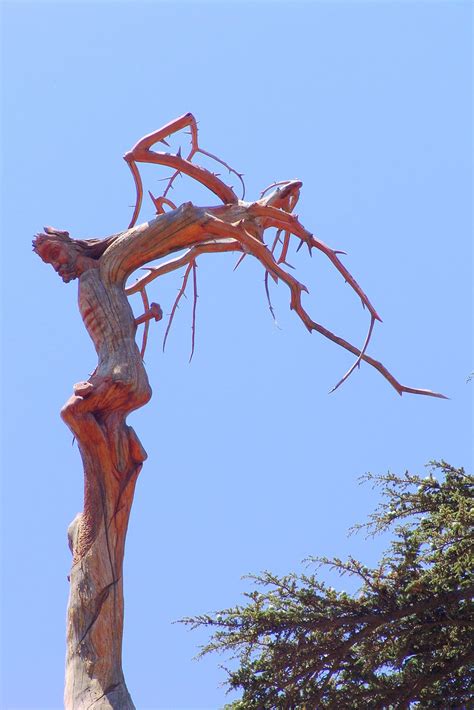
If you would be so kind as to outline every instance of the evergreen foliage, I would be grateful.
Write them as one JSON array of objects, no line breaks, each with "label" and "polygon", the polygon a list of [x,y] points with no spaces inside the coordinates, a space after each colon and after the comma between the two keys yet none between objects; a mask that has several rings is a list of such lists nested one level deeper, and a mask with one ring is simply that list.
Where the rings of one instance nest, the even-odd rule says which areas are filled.
[{"label": "evergreen foliage", "polygon": [[[383,500],[364,526],[370,536],[394,526],[394,540],[376,568],[371,569],[355,559],[311,558],[314,574],[278,576],[268,572],[251,577],[257,589],[246,594],[246,604],[215,613],[182,620],[193,627],[209,626],[213,634],[200,655],[216,651],[229,652],[234,661],[226,682],[228,689],[242,691],[241,699],[225,707],[229,710],[288,710],[414,708],[460,709],[474,706],[473,663],[474,659],[473,570],[474,477],[443,462],[431,462],[429,475],[425,478],[405,472],[404,476],[367,474],[364,478],[380,488]],[[337,591],[318,579],[319,568],[324,565],[356,578],[360,586],[355,595]]]}]

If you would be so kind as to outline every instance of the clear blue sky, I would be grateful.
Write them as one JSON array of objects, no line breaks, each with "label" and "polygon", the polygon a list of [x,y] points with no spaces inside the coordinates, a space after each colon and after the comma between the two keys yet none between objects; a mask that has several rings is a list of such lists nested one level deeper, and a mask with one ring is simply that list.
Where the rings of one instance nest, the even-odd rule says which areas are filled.
[{"label": "clear blue sky", "polygon": [[[272,292],[281,330],[274,326],[265,301],[262,268],[248,259],[233,273],[234,258],[216,255],[200,259],[196,355],[189,366],[190,302],[180,308],[164,356],[161,351],[163,324],[152,327],[146,359],[154,396],[148,406],[130,418],[150,456],[139,479],[126,550],[124,668],[128,685],[139,710],[217,709],[225,701],[219,659],[191,660],[205,637],[170,622],[181,617],[232,605],[249,585],[240,576],[267,568],[280,573],[302,569],[301,560],[308,555],[355,555],[374,564],[386,541],[345,536],[348,528],[374,508],[376,495],[356,481],[365,471],[422,471],[426,461],[443,457],[453,464],[472,468],[472,384],[465,384],[472,365],[471,82],[471,2],[380,2],[139,3],[3,3],[3,401],[2,632],[3,642],[1,707],[7,710],[57,710],[62,704],[65,618],[70,560],[65,529],[82,505],[82,472],[78,450],[58,414],[73,385],[93,370],[96,357],[76,309],[76,283],[66,285],[31,252],[31,237],[46,224],[69,230],[74,237],[105,236],[127,227],[134,198],[133,183],[121,156],[142,136],[189,110],[199,119],[202,145],[245,173],[250,199],[273,180],[299,177],[304,184],[297,211],[302,222],[324,241],[349,253],[345,260],[382,315],[369,350],[407,384],[446,392],[450,401],[397,395],[377,373],[364,366],[334,395],[326,394],[352,361],[350,356],[316,334],[309,335],[288,308],[288,291],[282,286]],[[311,292],[306,301],[316,319],[358,343],[364,338],[368,314],[321,254],[310,261],[302,251],[295,263]],[[151,287],[149,295],[168,311],[180,282],[178,275]],[[183,181],[179,200],[209,201]],[[147,171],[148,186],[158,191],[160,171]],[[152,217],[151,205],[145,204],[142,220]]]}]

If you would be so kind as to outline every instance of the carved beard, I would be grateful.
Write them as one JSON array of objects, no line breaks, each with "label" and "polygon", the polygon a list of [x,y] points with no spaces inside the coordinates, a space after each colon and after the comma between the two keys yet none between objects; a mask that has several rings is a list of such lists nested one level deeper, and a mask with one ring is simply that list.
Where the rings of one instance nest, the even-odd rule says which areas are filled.
[{"label": "carved beard", "polygon": [[65,284],[77,278],[78,275],[74,265],[69,262],[68,264],[63,264],[58,267],[56,267],[53,263],[53,267],[62,279]]}]

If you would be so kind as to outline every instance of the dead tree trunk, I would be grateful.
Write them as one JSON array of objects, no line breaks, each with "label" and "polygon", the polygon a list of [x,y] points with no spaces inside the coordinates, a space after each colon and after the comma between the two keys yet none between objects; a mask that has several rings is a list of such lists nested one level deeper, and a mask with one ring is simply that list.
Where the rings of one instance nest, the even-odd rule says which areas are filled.
[{"label": "dead tree trunk", "polygon": [[103,289],[98,269],[92,269],[80,277],[80,306],[85,321],[100,343],[98,348],[99,366],[89,381],[75,385],[73,395],[63,408],[61,415],[76,437],[83,461],[85,486],[84,497],[84,511],[70,525],[68,535],[73,561],[70,577],[70,594],[67,619],[67,643],[65,705],[67,709],[118,708],[126,710],[134,707],[125,684],[121,662],[124,605],[122,572],[125,540],[136,481],[146,455],[133,429],[126,424],[126,414],[149,401],[151,393],[138,349],[134,341],[135,328],[133,315],[122,289]]},{"label": "dead tree trunk", "polygon": [[[74,393],[62,408],[61,415],[78,442],[84,469],[84,510],[72,522],[68,531],[69,544],[73,555],[67,622],[67,642],[65,704],[67,710],[105,709],[126,710],[134,707],[125,683],[121,662],[124,606],[122,574],[125,540],[136,481],[146,455],[133,429],[126,424],[126,415],[150,401],[151,391],[141,355],[135,341],[137,323],[126,295],[125,282],[130,273],[147,261],[168,252],[170,245],[167,236],[175,231],[187,233],[186,220],[196,210],[188,204],[164,218],[103,240],[71,240],[68,233],[48,228],[35,239],[34,248],[44,261],[50,262],[65,281],[79,278],[79,309],[98,356],[98,365],[88,380],[74,384]],[[160,308],[153,304],[138,321],[161,318]]]},{"label": "dead tree trunk", "polygon": [[110,281],[108,263],[104,260],[102,274],[100,268],[87,268],[79,277],[79,305],[84,322],[94,342],[99,359],[97,368],[88,381],[75,384],[73,395],[63,407],[61,414],[77,439],[84,466],[84,510],[71,524],[68,534],[73,560],[67,626],[67,645],[65,707],[69,709],[96,708],[134,708],[123,678],[121,658],[123,623],[123,592],[122,571],[125,540],[136,481],[146,454],[132,428],[126,425],[126,415],[150,400],[151,391],[141,357],[135,342],[136,327],[133,314],[122,286]]},{"label": "dead tree trunk", "polygon": [[[171,311],[170,324],[192,269],[196,305],[196,258],[202,254],[232,251],[255,257],[265,269],[265,288],[272,313],[267,277],[283,282],[290,289],[290,306],[310,332],[315,330],[356,356],[356,361],[336,386],[337,388],[363,360],[379,371],[400,394],[407,392],[443,397],[435,392],[402,386],[382,364],[366,354],[374,322],[380,319],[364,292],[338,257],[338,253],[308,232],[292,213],[299,196],[301,181],[293,180],[271,185],[256,202],[244,202],[214,174],[191,162],[199,152],[217,160],[243,183],[241,175],[198,145],[196,121],[189,113],[141,140],[125,157],[132,171],[137,191],[137,201],[130,227],[125,232],[102,239],[74,240],[66,233],[49,227],[33,241],[34,249],[44,261],[51,264],[65,282],[79,279],[79,309],[98,356],[98,366],[88,380],[74,385],[74,393],[62,409],[62,417],[77,439],[84,467],[84,508],[67,531],[73,558],[68,614],[65,710],[128,710],[134,707],[123,677],[121,655],[124,611],[122,573],[125,540],[136,481],[146,455],[133,429],[126,424],[127,414],[149,402],[151,392],[143,361],[150,318],[161,319],[161,309],[155,303],[149,308],[145,288],[154,278],[185,266],[183,285]],[[302,305],[302,294],[308,289],[284,268],[292,239],[326,255],[370,312],[370,328],[361,350],[313,320]],[[159,216],[153,221],[134,227],[144,193],[136,162],[156,163],[175,169],[161,198],[152,197]],[[198,208],[187,202],[177,209],[167,196],[176,176],[182,172],[205,185],[224,203],[218,207]],[[151,146],[185,127],[189,128],[192,147],[187,159],[182,157],[180,149],[176,154],[152,152]],[[152,261],[178,252],[178,256],[152,267],[131,286],[125,284],[135,270]],[[126,296],[141,292],[145,310],[136,320]],[[146,323],[141,353],[135,342],[137,324]],[[272,246],[265,244],[265,232],[269,227],[277,230]],[[193,313],[193,349],[194,345],[194,306]],[[164,214],[164,205],[172,210]]]}]

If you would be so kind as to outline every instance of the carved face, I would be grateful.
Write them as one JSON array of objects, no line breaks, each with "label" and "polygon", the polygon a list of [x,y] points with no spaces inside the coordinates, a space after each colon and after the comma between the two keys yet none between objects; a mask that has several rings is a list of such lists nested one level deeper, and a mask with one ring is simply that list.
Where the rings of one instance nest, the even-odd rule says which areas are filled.
[{"label": "carved face", "polygon": [[67,244],[56,239],[42,239],[41,242],[37,242],[35,249],[43,261],[52,265],[54,269],[60,276],[65,283],[66,283],[78,277],[77,266],[77,253],[75,249]]}]

